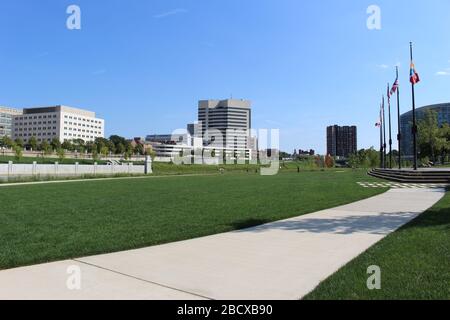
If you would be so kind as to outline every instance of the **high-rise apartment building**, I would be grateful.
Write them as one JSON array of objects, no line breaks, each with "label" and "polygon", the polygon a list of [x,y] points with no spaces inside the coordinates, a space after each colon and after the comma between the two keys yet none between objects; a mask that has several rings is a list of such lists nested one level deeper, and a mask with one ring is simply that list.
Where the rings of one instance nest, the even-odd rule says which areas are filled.
[{"label": "high-rise apartment building", "polygon": [[198,119],[205,147],[211,145],[219,146],[220,145],[227,149],[243,150],[249,148],[249,138],[251,126],[251,102],[246,100],[229,99],[227,100],[207,100],[199,101]]},{"label": "high-rise apartment building", "polygon": [[357,152],[357,126],[339,126],[335,125],[327,127],[327,154],[336,157],[342,157],[346,158],[353,153]]},{"label": "high-rise apartment building", "polygon": [[93,112],[59,105],[61,106],[23,109],[23,114],[15,116],[13,120],[12,133],[13,139],[21,138],[26,143],[30,138],[34,136],[38,142],[46,141],[50,142],[55,138],[61,141],[68,140],[82,139],[86,142],[91,142],[100,137],[103,138],[104,136],[105,123],[103,119],[96,118],[96,114]]},{"label": "high-rise apartment building", "polygon": [[4,136],[6,136],[12,138],[12,132],[13,120],[15,116],[23,114],[21,110],[5,107],[0,107],[0,138]]}]

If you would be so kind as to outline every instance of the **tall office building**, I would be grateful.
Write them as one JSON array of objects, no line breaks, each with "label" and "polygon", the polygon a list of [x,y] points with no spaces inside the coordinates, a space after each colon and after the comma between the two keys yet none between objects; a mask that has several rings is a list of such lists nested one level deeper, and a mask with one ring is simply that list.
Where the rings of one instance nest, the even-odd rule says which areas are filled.
[{"label": "tall office building", "polygon": [[228,149],[241,150],[249,148],[249,137],[251,126],[251,102],[246,100],[227,99],[229,100],[207,100],[199,101],[198,119],[201,129],[203,140],[205,146],[222,144],[224,148]]},{"label": "tall office building", "polygon": [[327,154],[336,157],[342,157],[346,158],[350,155],[357,152],[357,126],[339,126],[335,125],[327,127]]},{"label": "tall office building", "polygon": [[82,139],[86,142],[91,142],[100,137],[103,138],[104,136],[105,123],[103,119],[96,118],[96,114],[93,112],[59,105],[61,106],[24,109],[22,115],[15,116],[13,122],[13,139],[20,138],[26,143],[30,138],[34,136],[38,142],[47,141],[49,142],[56,138],[62,142],[68,140]]},{"label": "tall office building", "polygon": [[0,107],[0,138],[4,136],[6,136],[12,138],[12,134],[13,118],[18,115],[22,115],[22,111],[20,110],[15,109],[6,107]]}]

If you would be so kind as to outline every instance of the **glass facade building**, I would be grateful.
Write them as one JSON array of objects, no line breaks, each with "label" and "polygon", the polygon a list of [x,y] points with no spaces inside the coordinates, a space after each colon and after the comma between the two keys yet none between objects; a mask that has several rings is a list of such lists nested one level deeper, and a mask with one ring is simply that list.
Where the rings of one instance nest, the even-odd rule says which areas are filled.
[{"label": "glass facade building", "polygon": [[0,107],[0,138],[4,136],[12,137],[12,130],[13,120],[14,116],[19,115],[22,113],[20,110],[4,107]]},{"label": "glass facade building", "polygon": [[[401,116],[400,122],[401,128],[401,133],[402,155],[413,157],[413,144],[412,127],[413,115],[411,110]],[[416,109],[416,115],[417,121],[423,119],[427,110],[432,110],[436,112],[438,116],[438,123],[440,127],[445,123],[450,123],[450,103],[445,103],[443,104],[439,104],[426,106]]]}]

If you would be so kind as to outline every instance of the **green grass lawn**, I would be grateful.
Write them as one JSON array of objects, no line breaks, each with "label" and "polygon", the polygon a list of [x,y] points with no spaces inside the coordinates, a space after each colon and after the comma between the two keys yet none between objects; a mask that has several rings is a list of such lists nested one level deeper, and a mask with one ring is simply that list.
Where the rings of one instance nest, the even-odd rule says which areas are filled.
[{"label": "green grass lawn", "polygon": [[164,163],[154,162],[152,165],[154,175],[170,175],[193,174],[215,174],[219,173],[220,168],[224,168],[224,173],[251,173],[256,174],[260,167],[259,165],[235,165],[231,164],[223,165],[177,165],[169,163]]},{"label": "green grass lawn", "polygon": [[[318,288],[306,297],[306,299],[362,299],[366,300],[379,299],[409,299],[418,300],[429,299],[450,300],[450,195],[448,191],[446,195],[438,204],[416,219],[380,242],[358,257],[322,283]],[[381,290],[371,291],[367,289],[366,283],[368,276],[366,272],[370,265],[378,265],[381,269]]]},{"label": "green grass lawn", "polygon": [[243,228],[325,209],[375,195],[386,190],[361,188],[356,182],[373,180],[363,171],[346,171],[283,173],[276,176],[266,177],[254,174],[233,174],[187,177],[165,177],[100,181],[73,182],[58,184],[0,187],[1,208],[0,213],[0,269],[142,247],[199,237]]}]

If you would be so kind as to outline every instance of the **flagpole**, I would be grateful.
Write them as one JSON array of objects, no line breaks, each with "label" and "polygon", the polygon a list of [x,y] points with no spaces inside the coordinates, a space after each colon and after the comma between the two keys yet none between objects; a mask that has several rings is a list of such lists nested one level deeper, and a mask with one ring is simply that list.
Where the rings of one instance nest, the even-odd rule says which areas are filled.
[{"label": "flagpole", "polygon": [[[413,121],[412,133],[413,137],[413,143],[414,163],[414,170],[418,170],[417,155],[417,128],[416,117],[415,96],[415,84],[411,80],[412,86],[412,101]],[[410,42],[410,49],[411,63],[413,63],[413,44],[414,43]]]},{"label": "flagpole", "polygon": [[[397,138],[398,142],[398,157],[399,167],[400,171],[402,169],[401,156],[401,131],[400,104],[400,95],[399,90],[400,86],[399,83],[398,83],[397,88],[397,105],[398,125],[398,134]],[[398,80],[399,74],[398,70],[398,66],[396,66],[396,76],[397,82]]]},{"label": "flagpole", "polygon": [[[391,115],[391,109],[390,96],[388,98],[388,104],[389,122],[389,168],[392,169],[392,134]],[[390,95],[390,87],[389,82],[388,85],[387,90],[388,90],[387,94]]]},{"label": "flagpole", "polygon": [[383,168],[384,161],[383,158],[383,152],[384,154],[383,147],[383,142],[382,125],[383,122],[381,108],[380,106],[380,126],[379,124],[380,132],[380,168]]},{"label": "flagpole", "polygon": [[383,107],[383,142],[384,140],[383,144],[384,156],[384,161],[383,166],[385,170],[387,166],[386,164],[387,162],[387,152],[386,134],[385,108],[384,94],[383,96],[383,103],[382,101]]}]

